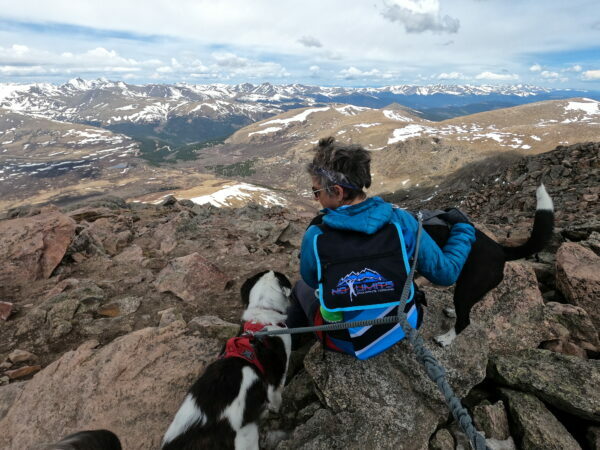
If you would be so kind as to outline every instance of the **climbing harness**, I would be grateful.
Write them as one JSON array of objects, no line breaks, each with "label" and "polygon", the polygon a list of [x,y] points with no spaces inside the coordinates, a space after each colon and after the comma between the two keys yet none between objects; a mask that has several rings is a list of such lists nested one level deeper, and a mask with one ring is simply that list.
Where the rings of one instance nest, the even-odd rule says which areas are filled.
[{"label": "climbing harness", "polygon": [[[390,316],[376,319],[329,324],[318,326],[259,331],[251,334],[257,338],[271,335],[294,334],[324,331],[330,331],[399,322],[405,334],[414,349],[417,360],[423,365],[428,376],[439,388],[453,416],[469,439],[472,446],[475,450],[490,450],[483,435],[477,431],[467,410],[462,405],[460,400],[454,393],[446,378],[446,373],[443,367],[426,347],[423,339],[419,336],[418,331],[411,327],[407,319],[406,313],[399,306],[397,316]],[[400,304],[404,303],[409,296],[416,267],[422,230],[423,215],[420,211],[417,215],[418,227],[413,261],[407,278],[402,291]]]}]

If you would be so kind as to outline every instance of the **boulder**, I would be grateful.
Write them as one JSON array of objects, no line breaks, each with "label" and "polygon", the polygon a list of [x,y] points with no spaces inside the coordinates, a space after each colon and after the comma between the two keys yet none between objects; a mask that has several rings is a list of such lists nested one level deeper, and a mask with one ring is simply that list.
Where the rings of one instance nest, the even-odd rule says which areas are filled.
[{"label": "boulder", "polygon": [[593,251],[578,244],[567,242],[560,247],[556,255],[556,284],[558,288],[564,295],[570,303],[580,306],[588,312],[596,328],[600,330],[600,256],[596,255]]},{"label": "boulder", "polygon": [[127,225],[117,218],[105,218],[104,217],[96,220],[88,225],[88,232],[95,242],[101,243],[103,249],[110,255],[115,255],[120,252],[121,249],[125,248],[132,238],[132,234]]},{"label": "boulder", "polygon": [[486,294],[481,301],[474,306],[471,312],[471,321],[480,323],[487,334],[491,354],[511,353],[521,349],[536,348],[542,342],[555,336],[545,324],[544,305],[542,296],[538,288],[536,276],[532,268],[521,262],[508,262],[505,267],[503,281],[494,289]]},{"label": "boulder", "polygon": [[[413,350],[405,339],[378,356],[365,361],[359,361],[347,355],[327,352],[323,359],[320,344],[315,344],[304,360],[306,370],[312,379],[319,397],[327,409],[316,411],[314,416],[295,430],[289,441],[284,441],[279,448],[404,448],[427,449],[431,436],[440,424],[446,421],[449,411],[436,385],[428,378],[424,369],[415,358]],[[446,369],[448,379],[457,396],[462,397],[475,385],[483,381],[487,354],[486,338],[482,330],[474,326],[460,335],[448,349],[436,348],[430,341],[426,344]],[[303,443],[301,447],[292,447],[290,442]]]},{"label": "boulder", "polygon": [[546,323],[555,335],[554,339],[543,342],[539,347],[560,353],[587,358],[589,352],[593,354],[598,352],[600,348],[600,342],[596,328],[592,322],[588,313],[582,308],[574,305],[552,302],[548,302],[545,306]]},{"label": "boulder", "polygon": [[37,360],[37,356],[34,354],[24,350],[20,349],[14,349],[8,356],[8,360],[15,364],[21,363],[22,362],[33,361]]},{"label": "boulder", "polygon": [[240,330],[240,325],[225,321],[216,316],[201,316],[192,318],[187,325],[189,329],[200,332],[202,335],[207,336],[224,341],[236,335]]},{"label": "boulder", "polygon": [[455,448],[454,440],[451,433],[447,429],[443,428],[438,430],[432,438],[429,445],[429,450],[454,450]]},{"label": "boulder", "polygon": [[141,247],[135,244],[134,244],[124,249],[121,253],[120,253],[113,258],[113,260],[119,263],[126,264],[135,264],[139,266],[142,262],[144,258],[143,251]]},{"label": "boulder", "polygon": [[0,221],[0,286],[7,287],[21,286],[32,281],[49,277],[61,261],[75,234],[75,221],[62,213],[54,211],[29,217]]},{"label": "boulder", "polygon": [[478,405],[473,408],[473,420],[475,425],[478,430],[484,433],[486,438],[490,438],[502,441],[508,439],[510,436],[510,430],[508,425],[508,421],[505,408],[502,401],[496,402],[498,403],[486,405]]},{"label": "boulder", "polygon": [[551,405],[572,415],[596,422],[600,422],[600,364],[600,360],[585,360],[540,349],[531,349],[521,351],[513,355],[496,356],[491,359],[488,369],[488,376],[500,384],[529,393],[533,393],[542,400]]},{"label": "boulder", "polygon": [[581,450],[580,446],[567,430],[536,396],[503,388],[499,391],[508,404],[509,416],[515,432],[515,437],[521,449],[526,450]]},{"label": "boulder", "polygon": [[80,430],[104,428],[116,432],[126,449],[139,449],[158,448],[164,434],[188,389],[204,367],[216,356],[222,343],[214,339],[191,336],[180,323],[162,329],[146,328],[122,337],[101,348],[96,341],[88,341],[75,350],[69,352],[37,374],[25,386],[19,397],[0,421],[0,448],[8,450],[31,448],[42,442],[55,442],[66,435]]},{"label": "boulder", "polygon": [[168,264],[159,274],[156,281],[156,286],[159,292],[171,292],[183,300],[191,302],[199,300],[208,292],[217,292],[223,290],[227,281],[226,275],[214,265],[209,262],[197,253],[193,253],[189,255],[171,260]]}]

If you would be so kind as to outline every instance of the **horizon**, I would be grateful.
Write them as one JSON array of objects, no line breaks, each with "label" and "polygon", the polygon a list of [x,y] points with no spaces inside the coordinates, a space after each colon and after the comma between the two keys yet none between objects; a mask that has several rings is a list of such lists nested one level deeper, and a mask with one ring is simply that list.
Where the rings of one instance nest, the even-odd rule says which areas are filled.
[{"label": "horizon", "polygon": [[333,85],[321,84],[272,82],[274,81],[251,82],[247,81],[239,83],[230,82],[230,83],[220,81],[211,83],[205,82],[176,81],[170,82],[165,81],[131,82],[120,79],[111,79],[106,77],[88,78],[77,76],[63,80],[41,81],[2,81],[0,78],[0,86],[28,86],[48,84],[59,87],[79,81],[86,83],[96,82],[109,83],[123,83],[127,85],[143,87],[149,85],[180,86],[215,86],[219,85],[231,87],[247,84],[257,87],[264,85],[281,86],[287,86],[298,85],[306,87],[341,89],[379,89],[399,87],[472,87],[480,88],[484,87],[503,88],[514,88],[569,91],[586,92],[594,94],[600,93],[600,85],[597,89],[566,87],[547,87],[525,83],[439,83],[441,82],[423,84],[405,83],[374,85]]},{"label": "horizon", "polygon": [[75,77],[86,79],[115,78],[130,84],[174,84],[180,82],[191,84],[296,84],[358,88],[403,85],[510,85],[523,84],[552,89],[600,90],[600,3],[590,0],[575,0],[566,5],[560,0],[549,0],[542,5],[532,0],[507,3],[494,0],[377,0],[373,3],[348,4],[342,0],[273,3],[263,0],[250,3],[239,0],[216,2],[197,0],[181,0],[176,4],[162,0],[150,0],[141,7],[133,2],[106,0],[101,3],[74,4],[67,0],[46,1],[27,0],[17,3],[0,0],[0,83],[24,83],[43,82],[61,84]]}]

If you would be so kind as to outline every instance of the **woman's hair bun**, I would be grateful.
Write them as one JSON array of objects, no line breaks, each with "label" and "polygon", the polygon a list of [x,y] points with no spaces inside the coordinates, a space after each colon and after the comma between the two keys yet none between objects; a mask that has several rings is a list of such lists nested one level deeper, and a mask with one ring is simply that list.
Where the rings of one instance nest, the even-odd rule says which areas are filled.
[{"label": "woman's hair bun", "polygon": [[318,143],[319,147],[327,147],[331,145],[335,142],[335,138],[332,136],[328,136],[330,137],[322,138],[320,139]]}]

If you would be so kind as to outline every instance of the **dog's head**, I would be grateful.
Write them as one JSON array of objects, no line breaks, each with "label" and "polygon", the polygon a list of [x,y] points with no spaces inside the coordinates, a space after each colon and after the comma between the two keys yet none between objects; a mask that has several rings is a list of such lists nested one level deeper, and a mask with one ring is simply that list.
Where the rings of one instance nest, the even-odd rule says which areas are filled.
[{"label": "dog's head", "polygon": [[243,303],[247,309],[257,308],[255,309],[273,310],[281,314],[285,314],[289,305],[289,298],[291,291],[291,284],[288,278],[284,274],[270,270],[260,272],[247,279],[243,284],[241,288],[241,298]]}]

